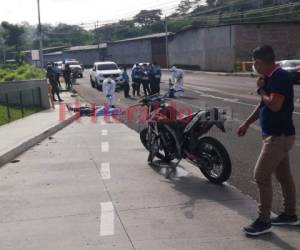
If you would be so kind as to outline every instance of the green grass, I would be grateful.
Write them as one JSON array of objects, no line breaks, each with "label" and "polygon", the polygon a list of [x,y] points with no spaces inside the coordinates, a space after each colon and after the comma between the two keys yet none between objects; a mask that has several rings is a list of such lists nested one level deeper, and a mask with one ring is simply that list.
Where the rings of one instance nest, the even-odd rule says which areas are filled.
[{"label": "green grass", "polygon": [[[10,112],[10,116],[11,118],[10,120],[8,119],[7,110],[6,106],[0,104],[0,126],[5,124],[19,119],[22,118],[22,112],[20,107],[12,106],[9,108]],[[24,110],[24,117],[25,117],[43,110],[43,108],[37,107],[25,107]]]},{"label": "green grass", "polygon": [[10,65],[1,65],[0,68],[0,82],[13,81],[24,80],[28,80],[35,79],[40,80],[45,79],[46,73],[45,71],[40,69],[33,65],[29,64],[15,65],[17,64],[12,64]]}]

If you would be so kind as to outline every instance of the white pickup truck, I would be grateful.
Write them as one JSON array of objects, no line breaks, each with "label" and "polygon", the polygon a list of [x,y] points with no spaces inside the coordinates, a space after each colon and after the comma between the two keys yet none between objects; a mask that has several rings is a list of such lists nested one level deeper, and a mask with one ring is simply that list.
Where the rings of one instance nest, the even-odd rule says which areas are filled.
[{"label": "white pickup truck", "polygon": [[121,71],[116,63],[112,62],[95,62],[92,69],[90,76],[90,78],[91,86],[98,89],[102,91],[102,84],[104,80],[110,76],[113,76],[114,80],[116,81],[117,89],[122,89],[123,87],[122,71]]}]

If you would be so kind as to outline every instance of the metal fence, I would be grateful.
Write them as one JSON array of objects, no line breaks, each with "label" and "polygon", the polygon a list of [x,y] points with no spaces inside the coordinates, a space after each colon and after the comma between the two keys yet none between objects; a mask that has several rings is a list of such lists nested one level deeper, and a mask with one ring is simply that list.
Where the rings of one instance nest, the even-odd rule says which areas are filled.
[{"label": "metal fence", "polygon": [[42,107],[41,90],[38,86],[34,88],[30,88],[21,90],[12,91],[8,91],[0,94],[0,125],[13,121],[20,118],[23,118],[28,115],[39,111],[43,109]]}]

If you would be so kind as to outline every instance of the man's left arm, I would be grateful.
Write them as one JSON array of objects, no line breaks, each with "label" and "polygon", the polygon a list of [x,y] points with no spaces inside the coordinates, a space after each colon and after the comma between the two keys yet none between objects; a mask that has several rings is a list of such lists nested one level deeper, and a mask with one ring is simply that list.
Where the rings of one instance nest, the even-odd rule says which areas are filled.
[{"label": "man's left arm", "polygon": [[264,90],[265,80],[261,78],[257,80],[258,93],[262,98],[262,100],[269,109],[274,112],[279,112],[282,108],[285,98],[285,94],[286,92],[284,88],[285,88],[284,82],[280,81],[276,82],[273,83],[271,87],[270,94],[269,94]]},{"label": "man's left arm", "polygon": [[260,96],[261,96],[263,101],[270,110],[274,112],[279,112],[282,108],[285,98],[285,96],[278,93],[271,93],[269,96],[262,88],[259,92]]}]

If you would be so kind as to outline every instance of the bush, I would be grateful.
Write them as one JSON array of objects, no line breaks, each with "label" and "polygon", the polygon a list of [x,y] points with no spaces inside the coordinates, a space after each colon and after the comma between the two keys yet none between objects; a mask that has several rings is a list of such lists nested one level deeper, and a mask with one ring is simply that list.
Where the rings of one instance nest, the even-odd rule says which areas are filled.
[{"label": "bush", "polygon": [[45,79],[45,75],[46,73],[44,70],[40,69],[33,65],[27,64],[23,64],[19,66],[15,64],[12,64],[8,65],[4,65],[0,66],[0,82],[8,81],[21,80],[27,80],[36,79],[40,80],[41,79]]}]

